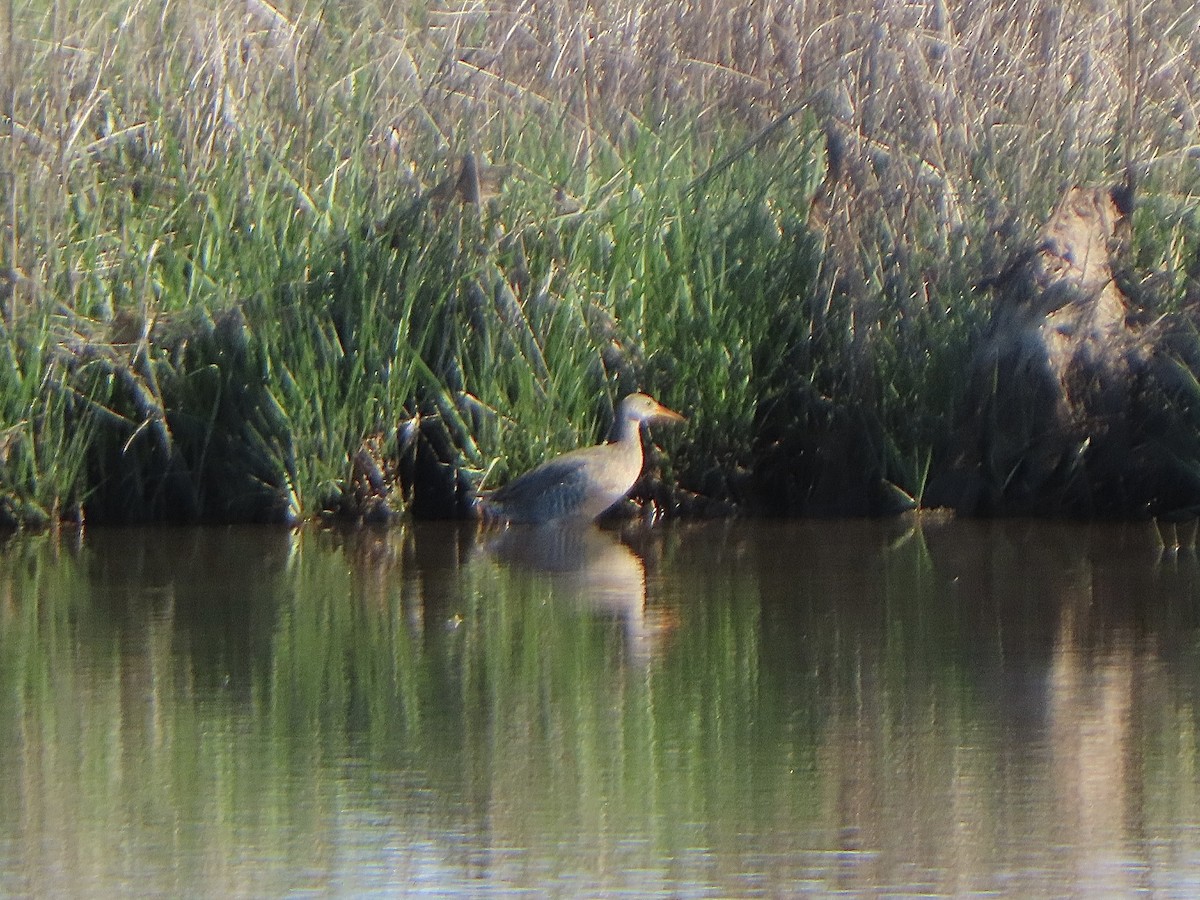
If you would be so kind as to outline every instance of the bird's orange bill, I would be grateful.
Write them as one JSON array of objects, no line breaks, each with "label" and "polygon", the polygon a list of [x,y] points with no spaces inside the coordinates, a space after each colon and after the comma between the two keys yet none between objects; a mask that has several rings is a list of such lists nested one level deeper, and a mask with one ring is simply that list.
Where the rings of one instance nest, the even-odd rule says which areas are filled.
[{"label": "bird's orange bill", "polygon": [[655,401],[655,408],[654,412],[655,418],[665,421],[678,422],[687,422],[686,417],[674,411]]}]

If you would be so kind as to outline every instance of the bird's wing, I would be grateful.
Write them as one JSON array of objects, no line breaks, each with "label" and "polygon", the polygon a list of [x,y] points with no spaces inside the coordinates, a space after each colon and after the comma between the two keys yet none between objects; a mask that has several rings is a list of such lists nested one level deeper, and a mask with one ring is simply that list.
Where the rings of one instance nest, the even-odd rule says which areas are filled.
[{"label": "bird's wing", "polygon": [[511,481],[492,494],[488,501],[511,515],[534,520],[545,520],[568,512],[583,501],[586,491],[586,481],[583,461],[567,455],[543,464]]}]

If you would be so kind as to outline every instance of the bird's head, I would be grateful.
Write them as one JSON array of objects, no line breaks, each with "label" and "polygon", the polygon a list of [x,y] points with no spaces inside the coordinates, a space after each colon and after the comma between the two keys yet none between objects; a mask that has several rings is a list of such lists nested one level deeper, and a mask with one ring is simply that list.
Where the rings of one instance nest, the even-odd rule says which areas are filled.
[{"label": "bird's head", "polygon": [[661,404],[649,395],[642,393],[628,394],[621,402],[617,414],[618,419],[623,419],[638,423],[671,422],[686,422],[685,417]]}]

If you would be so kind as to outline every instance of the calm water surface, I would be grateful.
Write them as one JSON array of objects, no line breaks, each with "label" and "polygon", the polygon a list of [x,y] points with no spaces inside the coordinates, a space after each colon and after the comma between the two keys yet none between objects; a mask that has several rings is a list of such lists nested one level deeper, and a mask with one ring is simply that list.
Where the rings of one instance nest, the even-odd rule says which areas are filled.
[{"label": "calm water surface", "polygon": [[511,532],[481,541],[471,530],[439,526],[350,534],[269,530],[90,531],[80,537],[18,536],[0,544],[0,896],[500,895],[528,896],[1067,895],[1200,895],[1200,563],[1192,550],[1164,551],[1153,527],[954,522],[734,523],[611,532]]}]

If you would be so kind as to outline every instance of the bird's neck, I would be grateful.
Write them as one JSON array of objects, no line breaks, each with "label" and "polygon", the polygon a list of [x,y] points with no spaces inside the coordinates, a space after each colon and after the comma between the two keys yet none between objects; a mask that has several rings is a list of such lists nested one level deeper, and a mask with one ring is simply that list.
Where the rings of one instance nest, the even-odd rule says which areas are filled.
[{"label": "bird's neck", "polygon": [[617,422],[612,442],[624,445],[636,444],[640,447],[641,442],[640,427],[640,421],[632,418],[620,417]]}]

